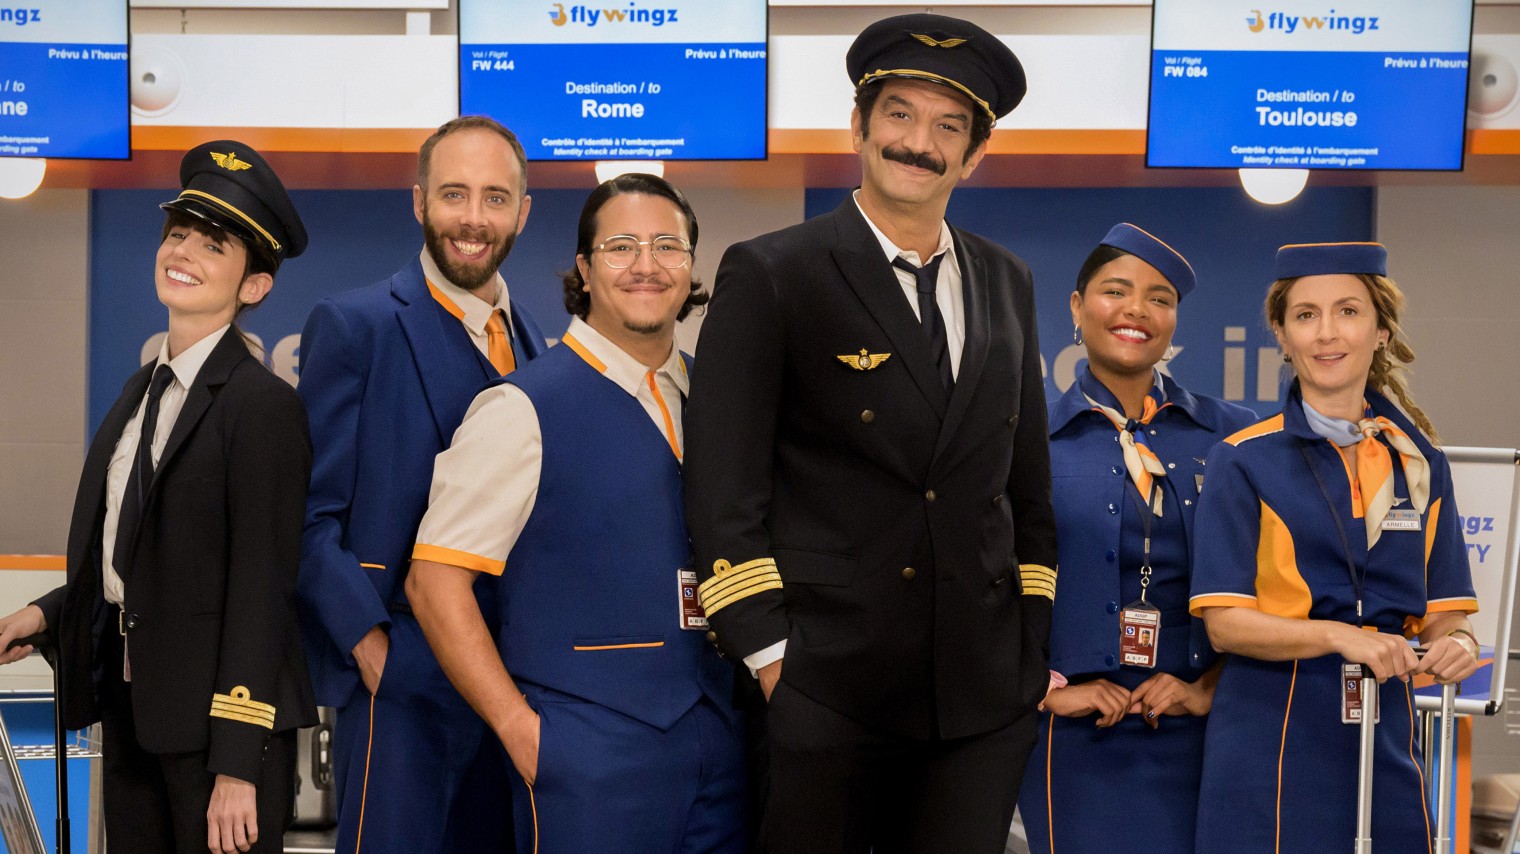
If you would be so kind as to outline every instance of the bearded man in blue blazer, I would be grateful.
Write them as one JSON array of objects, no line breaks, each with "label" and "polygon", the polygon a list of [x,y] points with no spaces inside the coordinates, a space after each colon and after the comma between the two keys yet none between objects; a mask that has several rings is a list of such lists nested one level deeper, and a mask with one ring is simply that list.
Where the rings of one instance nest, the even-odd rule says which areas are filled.
[{"label": "bearded man in blue blazer", "polygon": [[532,200],[526,194],[526,157],[514,133],[488,117],[466,116],[443,124],[421,147],[413,209],[424,230],[425,249],[390,279],[322,301],[313,311],[302,334],[300,392],[310,416],[314,458],[299,585],[307,647],[319,704],[337,707],[334,747],[339,829],[337,851],[419,853],[508,849],[511,839],[504,762],[498,742],[445,678],[411,614],[403,589],[414,538],[427,504],[435,456],[445,449],[478,390],[546,349],[541,331],[509,294],[498,269],[526,222]]}]

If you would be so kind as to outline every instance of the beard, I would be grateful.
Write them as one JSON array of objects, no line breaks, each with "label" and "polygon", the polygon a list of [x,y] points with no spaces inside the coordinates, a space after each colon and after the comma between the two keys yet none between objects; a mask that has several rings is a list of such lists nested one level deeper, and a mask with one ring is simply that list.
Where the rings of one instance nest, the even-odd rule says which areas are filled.
[{"label": "beard", "polygon": [[[426,248],[440,270],[448,280],[462,289],[473,292],[491,282],[514,244],[516,233],[508,233],[492,248],[493,244],[486,229],[462,228],[457,235],[444,235],[434,228],[429,216],[428,206],[424,206],[422,223]],[[488,244],[488,253],[484,260],[472,263],[457,263],[450,258],[445,242],[450,238],[471,242],[480,242]]]}]

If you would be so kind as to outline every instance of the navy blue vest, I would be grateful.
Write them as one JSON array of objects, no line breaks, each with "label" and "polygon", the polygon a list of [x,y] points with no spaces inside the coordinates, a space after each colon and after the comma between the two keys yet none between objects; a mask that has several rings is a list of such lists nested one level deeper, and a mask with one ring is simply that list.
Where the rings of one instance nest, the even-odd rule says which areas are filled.
[{"label": "navy blue vest", "polygon": [[498,604],[502,620],[498,645],[508,671],[517,678],[591,701],[666,730],[706,693],[726,715],[732,715],[733,672],[706,640],[705,632],[680,629],[678,570],[692,567],[684,516],[681,468],[665,437],[635,398],[601,374],[567,346],[557,346],[501,380],[522,389],[535,407],[543,439],[543,460],[537,499],[523,532],[507,558]]}]

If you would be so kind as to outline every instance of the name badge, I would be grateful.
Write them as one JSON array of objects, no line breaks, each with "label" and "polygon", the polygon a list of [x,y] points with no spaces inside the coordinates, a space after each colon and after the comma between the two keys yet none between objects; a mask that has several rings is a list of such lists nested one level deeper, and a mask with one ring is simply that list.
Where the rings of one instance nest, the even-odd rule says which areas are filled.
[{"label": "name badge", "polygon": [[1123,664],[1153,669],[1157,664],[1161,612],[1147,603],[1136,601],[1120,611],[1120,659]]},{"label": "name badge", "polygon": [[[1360,724],[1364,710],[1361,689],[1362,674],[1361,665],[1343,662],[1341,717],[1342,724]],[[1379,694],[1374,681],[1373,690],[1368,697],[1375,723],[1380,723],[1380,709],[1378,703]]]},{"label": "name badge", "polygon": [[708,620],[698,597],[698,585],[697,576],[694,570],[678,569],[679,628],[683,630],[704,630],[708,628]]},{"label": "name badge", "polygon": [[1396,509],[1389,510],[1379,528],[1384,531],[1421,531],[1420,512],[1412,508]]}]

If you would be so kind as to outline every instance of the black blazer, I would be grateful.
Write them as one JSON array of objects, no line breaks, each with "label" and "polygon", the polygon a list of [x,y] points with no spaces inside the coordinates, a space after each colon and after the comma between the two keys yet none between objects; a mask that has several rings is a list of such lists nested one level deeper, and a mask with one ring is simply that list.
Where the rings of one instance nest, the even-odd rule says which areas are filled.
[{"label": "black blazer", "polygon": [[[769,590],[757,574],[746,591],[735,589],[710,620],[722,651],[737,659],[787,639],[783,680],[820,703],[881,730],[918,738],[967,736],[1003,727],[1032,710],[1047,688],[1045,657],[1056,554],[1044,399],[1031,277],[1023,261],[977,235],[952,230],[964,288],[966,340],[954,393],[946,395],[918,321],[874,235],[851,198],[831,213],[732,247],[724,256],[697,352],[686,419],[685,483],[688,519],[699,577],[711,580],[720,560],[735,567],[756,559],[774,558],[783,586]],[[861,351],[888,357],[866,371],[849,365]]]},{"label": "black blazer", "polygon": [[[157,466],[131,552],[123,612],[133,679],[132,698],[139,744],[154,754],[208,750],[208,770],[255,783],[268,734],[317,722],[293,601],[311,456],[305,412],[294,390],[252,357],[236,329],[230,329],[212,351],[190,389]],[[60,714],[73,729],[99,721],[98,690],[102,676],[98,652],[102,631],[119,631],[114,621],[107,625],[100,567],[107,467],[120,435],[142,401],[154,366],[150,364],[131,376],[90,446],[78,488],[68,541],[67,583],[38,600],[62,655]]]}]

